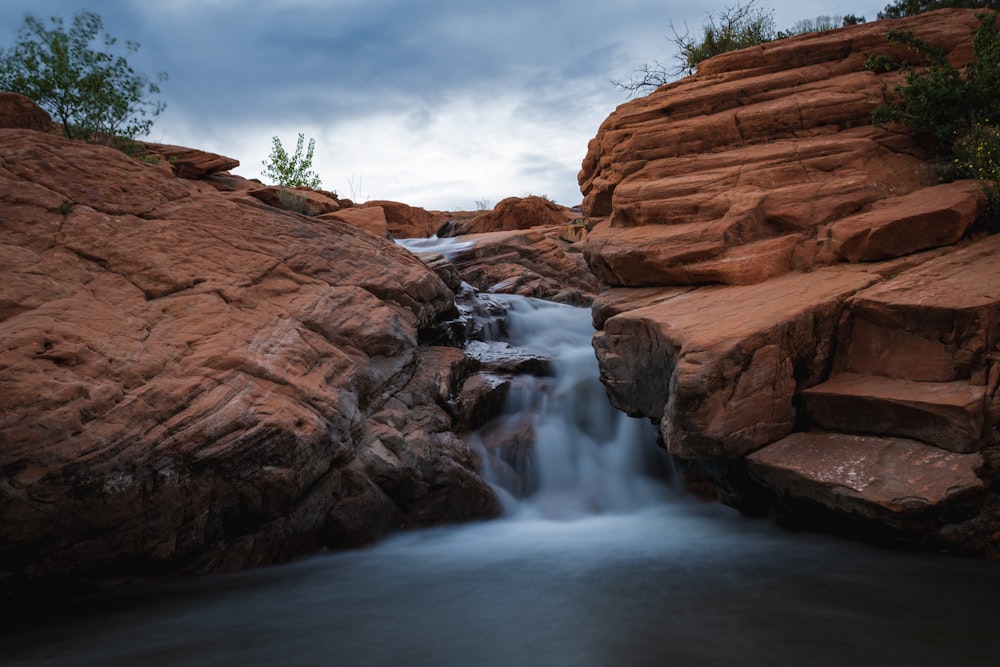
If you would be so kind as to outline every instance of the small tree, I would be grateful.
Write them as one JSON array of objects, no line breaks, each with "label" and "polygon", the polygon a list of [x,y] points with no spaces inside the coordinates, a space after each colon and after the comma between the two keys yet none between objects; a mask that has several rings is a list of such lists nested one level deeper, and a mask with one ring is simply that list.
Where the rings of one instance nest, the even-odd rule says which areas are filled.
[{"label": "small tree", "polygon": [[[67,32],[61,18],[50,18],[51,28],[34,16],[26,15],[15,44],[8,51],[0,50],[0,89],[23,93],[49,112],[60,124],[66,136],[109,145],[116,138],[132,138],[149,133],[154,117],[164,110],[165,104],[148,98],[160,92],[158,84],[138,74],[129,66],[125,57],[90,47],[103,30],[102,18],[94,12],[84,11],[75,16]],[[104,33],[104,46],[110,50],[118,40]],[[126,51],[130,54],[138,51],[139,43],[125,42]],[[157,81],[166,80],[166,73],[159,73]]]},{"label": "small tree", "polygon": [[752,46],[773,40],[778,36],[773,17],[773,11],[758,7],[755,0],[750,0],[746,3],[727,6],[717,14],[709,13],[702,27],[701,39],[692,38],[686,27],[683,35],[679,34],[671,21],[670,26],[673,36],[672,42],[676,48],[675,57],[676,64],[670,68],[664,66],[658,61],[644,64],[635,70],[629,79],[612,81],[612,84],[634,95],[652,90],[685,74],[692,74],[700,62],[715,55]]},{"label": "small tree", "polygon": [[307,187],[313,189],[318,189],[322,186],[319,176],[311,170],[315,144],[315,139],[310,139],[305,154],[303,154],[304,134],[299,133],[294,154],[289,156],[278,137],[273,137],[272,151],[268,159],[263,162],[264,169],[263,174],[265,178],[285,187]]}]

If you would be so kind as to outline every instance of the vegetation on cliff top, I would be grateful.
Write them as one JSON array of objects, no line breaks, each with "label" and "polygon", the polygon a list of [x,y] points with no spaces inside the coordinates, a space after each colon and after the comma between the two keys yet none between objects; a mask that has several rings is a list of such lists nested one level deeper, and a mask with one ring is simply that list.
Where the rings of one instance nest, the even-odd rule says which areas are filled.
[{"label": "vegetation on cliff top", "polygon": [[629,78],[611,81],[613,85],[633,95],[649,92],[684,75],[693,74],[700,62],[720,54],[807,32],[821,31],[863,22],[864,17],[826,15],[798,21],[788,30],[777,30],[773,16],[774,10],[759,6],[756,0],[726,6],[717,12],[708,12],[699,37],[693,37],[685,25],[684,35],[679,33],[673,23],[669,23],[673,36],[671,40],[675,48],[674,65],[667,66],[655,60],[639,66]]},{"label": "vegetation on cliff top", "polygon": [[[0,49],[0,89],[24,94],[50,113],[60,124],[65,136],[95,143],[112,144],[118,139],[129,139],[149,133],[155,117],[165,109],[165,103],[151,99],[161,91],[157,83],[134,71],[124,56],[111,52],[118,40],[103,32],[103,21],[97,13],[84,11],[75,15],[68,30],[61,18],[50,18],[49,24],[29,14],[25,18],[16,42],[8,50]],[[128,54],[136,53],[139,43],[127,41],[124,48]],[[103,37],[104,50],[91,44]],[[156,81],[166,80],[166,73],[159,73]]]},{"label": "vegetation on cliff top", "polygon": [[916,136],[925,138],[944,164],[944,175],[949,178],[976,178],[983,183],[989,204],[987,215],[989,227],[996,228],[1000,218],[1000,117],[1000,29],[995,12],[983,12],[972,34],[974,60],[959,68],[952,65],[941,51],[907,31],[888,31],[887,38],[889,42],[906,46],[918,56],[918,65],[907,61],[895,62],[886,55],[874,54],[865,62],[868,69],[879,71],[895,69],[904,74],[905,80],[893,88],[896,98],[892,103],[875,107],[871,118],[876,125],[899,123],[909,128]]},{"label": "vegetation on cliff top", "polygon": [[283,146],[281,140],[275,135],[272,140],[272,150],[267,160],[263,161],[263,176],[284,187],[307,187],[315,190],[321,188],[321,182],[319,176],[311,170],[315,146],[315,140],[310,138],[307,148],[303,154],[304,139],[304,133],[298,133],[295,152],[290,155]]},{"label": "vegetation on cliff top", "polygon": [[939,9],[952,8],[985,9],[995,10],[1000,9],[1000,0],[896,0],[896,2],[889,4],[877,15],[879,19],[887,19],[901,18]]},{"label": "vegetation on cliff top", "polygon": [[[657,60],[641,64],[628,78],[611,81],[613,85],[625,91],[631,96],[647,93],[682,76],[693,74],[700,62],[719,54],[805,33],[822,31],[866,22],[865,17],[853,15],[837,16],[824,15],[797,21],[790,29],[776,30],[772,9],[760,7],[755,0],[747,0],[707,14],[699,37],[693,37],[685,25],[684,35],[679,34],[673,23],[668,22],[674,37],[670,40],[675,48],[673,65],[665,65]],[[877,14],[879,19],[906,17],[942,8],[966,8],[1000,10],[1000,0],[896,0]]]}]

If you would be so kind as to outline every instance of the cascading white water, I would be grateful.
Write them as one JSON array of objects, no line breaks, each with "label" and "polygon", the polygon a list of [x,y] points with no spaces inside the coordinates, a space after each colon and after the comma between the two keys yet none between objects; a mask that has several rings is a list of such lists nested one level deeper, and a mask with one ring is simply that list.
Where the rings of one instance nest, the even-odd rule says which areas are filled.
[{"label": "cascading white water", "polygon": [[530,419],[535,436],[531,493],[511,502],[512,518],[401,534],[365,550],[323,555],[285,566],[53,601],[40,598],[0,614],[0,655],[13,665],[80,667],[91,665],[242,665],[463,666],[756,665],[904,664],[915,667],[949,664],[992,664],[1000,650],[996,593],[1000,588],[1000,570],[991,563],[885,551],[826,537],[781,532],[768,521],[749,521],[720,506],[672,496],[648,476],[643,453],[655,453],[653,425],[618,414],[606,401],[591,346],[588,311],[515,297],[494,296],[510,314],[503,329],[512,342],[553,359],[554,378],[517,377],[505,418]]},{"label": "cascading white water", "polygon": [[[611,406],[600,382],[598,365],[590,343],[593,333],[590,312],[586,309],[510,295],[493,295],[489,298],[502,303],[507,311],[505,331],[506,341],[516,348],[551,359],[554,377],[521,376],[512,385],[503,420],[531,420],[534,440],[531,470],[520,471],[533,479],[532,492],[525,498],[516,501],[513,488],[504,488],[503,476],[493,476],[490,481],[501,488],[508,513],[563,518],[595,513],[637,510],[664,500],[666,488],[661,480],[653,479],[656,435],[654,426],[649,421],[630,418]],[[496,470],[500,463],[494,459],[484,468]]]},{"label": "cascading white water", "polygon": [[[486,340],[505,341],[513,347],[550,360],[555,377],[520,376],[512,384],[503,421],[531,423],[534,442],[531,454],[521,462],[530,469],[511,471],[503,460],[480,446],[485,478],[495,487],[508,515],[553,518],[568,518],[597,513],[637,510],[663,501],[668,491],[662,480],[653,476],[666,470],[666,456],[656,450],[656,427],[648,421],[629,417],[612,407],[600,382],[598,364],[591,345],[594,330],[589,309],[508,294],[491,294],[481,297],[503,307],[503,326],[496,326],[496,308],[487,309],[490,315],[480,321],[478,328]],[[440,253],[450,260],[473,244],[460,238],[433,238],[399,241],[411,251]],[[525,495],[523,479],[532,480]]]}]

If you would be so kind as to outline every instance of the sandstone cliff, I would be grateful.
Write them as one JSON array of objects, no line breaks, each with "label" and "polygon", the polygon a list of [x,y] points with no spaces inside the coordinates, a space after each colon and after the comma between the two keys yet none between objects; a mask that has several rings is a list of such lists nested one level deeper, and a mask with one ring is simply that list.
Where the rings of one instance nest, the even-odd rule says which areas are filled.
[{"label": "sandstone cliff", "polygon": [[175,147],[155,147],[155,152],[175,158],[152,165],[108,148],[72,142],[40,130],[37,113],[25,115],[16,99],[0,133],[0,414],[0,585],[68,574],[99,577],[226,569],[281,560],[323,546],[355,546],[402,527],[491,516],[497,511],[493,493],[475,472],[478,462],[453,427],[452,399],[476,364],[459,349],[426,345],[439,321],[454,314],[454,295],[441,279],[413,255],[380,236],[338,221],[286,211],[251,196],[241,179],[220,172],[235,161]]},{"label": "sandstone cliff", "polygon": [[947,10],[904,19],[805,35],[719,56],[700,64],[698,73],[619,107],[604,123],[590,145],[580,176],[584,214],[597,224],[585,244],[586,259],[606,289],[595,304],[595,347],[610,396],[621,409],[659,421],[666,448],[714,477],[720,492],[735,504],[749,504],[763,486],[766,505],[786,515],[821,516],[913,540],[996,555],[998,459],[1000,304],[1000,239],[969,233],[984,205],[978,182],[940,183],[930,155],[900,128],[876,128],[869,123],[872,107],[886,100],[898,75],[863,71],[868,53],[892,51],[884,37],[888,29],[912,30],[959,66],[970,59],[975,11]]}]

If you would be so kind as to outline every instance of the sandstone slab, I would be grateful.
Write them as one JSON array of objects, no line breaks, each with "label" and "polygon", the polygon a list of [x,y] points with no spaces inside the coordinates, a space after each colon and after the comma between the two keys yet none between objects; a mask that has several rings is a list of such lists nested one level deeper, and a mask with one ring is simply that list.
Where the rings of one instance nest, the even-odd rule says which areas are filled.
[{"label": "sandstone slab", "polygon": [[1000,237],[992,236],[930,259],[854,296],[843,324],[835,371],[869,373],[911,380],[945,382],[962,379],[985,386],[994,363],[991,359],[1000,341]]},{"label": "sandstone slab", "polygon": [[850,433],[863,433],[911,438],[950,451],[967,453],[983,448],[985,401],[985,387],[972,385],[966,381],[948,382],[921,382],[842,372],[825,382],[802,391],[806,412],[814,424],[822,429]]},{"label": "sandstone slab", "polygon": [[141,143],[147,151],[163,157],[170,166],[174,174],[181,178],[192,179],[199,179],[216,173],[229,171],[239,166],[239,161],[235,159],[213,153],[185,147],[147,142]]},{"label": "sandstone slab", "polygon": [[317,216],[334,212],[340,210],[341,206],[335,195],[305,188],[290,188],[282,186],[267,186],[249,191],[248,194],[270,206],[310,216]]},{"label": "sandstone slab", "polygon": [[812,502],[852,515],[873,519],[897,527],[930,519],[952,523],[974,516],[982,502],[985,486],[977,474],[983,462],[979,455],[954,453],[906,439],[838,434],[795,433],[748,456],[746,460],[754,477],[780,494]]},{"label": "sandstone slab", "polygon": [[856,267],[832,267],[807,274],[789,274],[757,285],[668,290],[659,295],[648,289],[649,305],[627,304],[630,308],[608,318],[593,340],[604,383],[614,403],[630,414],[659,420],[664,441],[671,452],[684,457],[729,457],[745,454],[792,431],[796,416],[792,398],[798,389],[820,382],[833,355],[832,345],[842,305],[851,294],[878,281],[878,276]]},{"label": "sandstone slab", "polygon": [[964,180],[946,184],[923,188],[908,195],[880,200],[866,212],[842,218],[830,226],[833,251],[848,261],[871,261],[903,256],[926,249],[956,243],[977,219],[985,207],[985,196],[978,181]]}]

